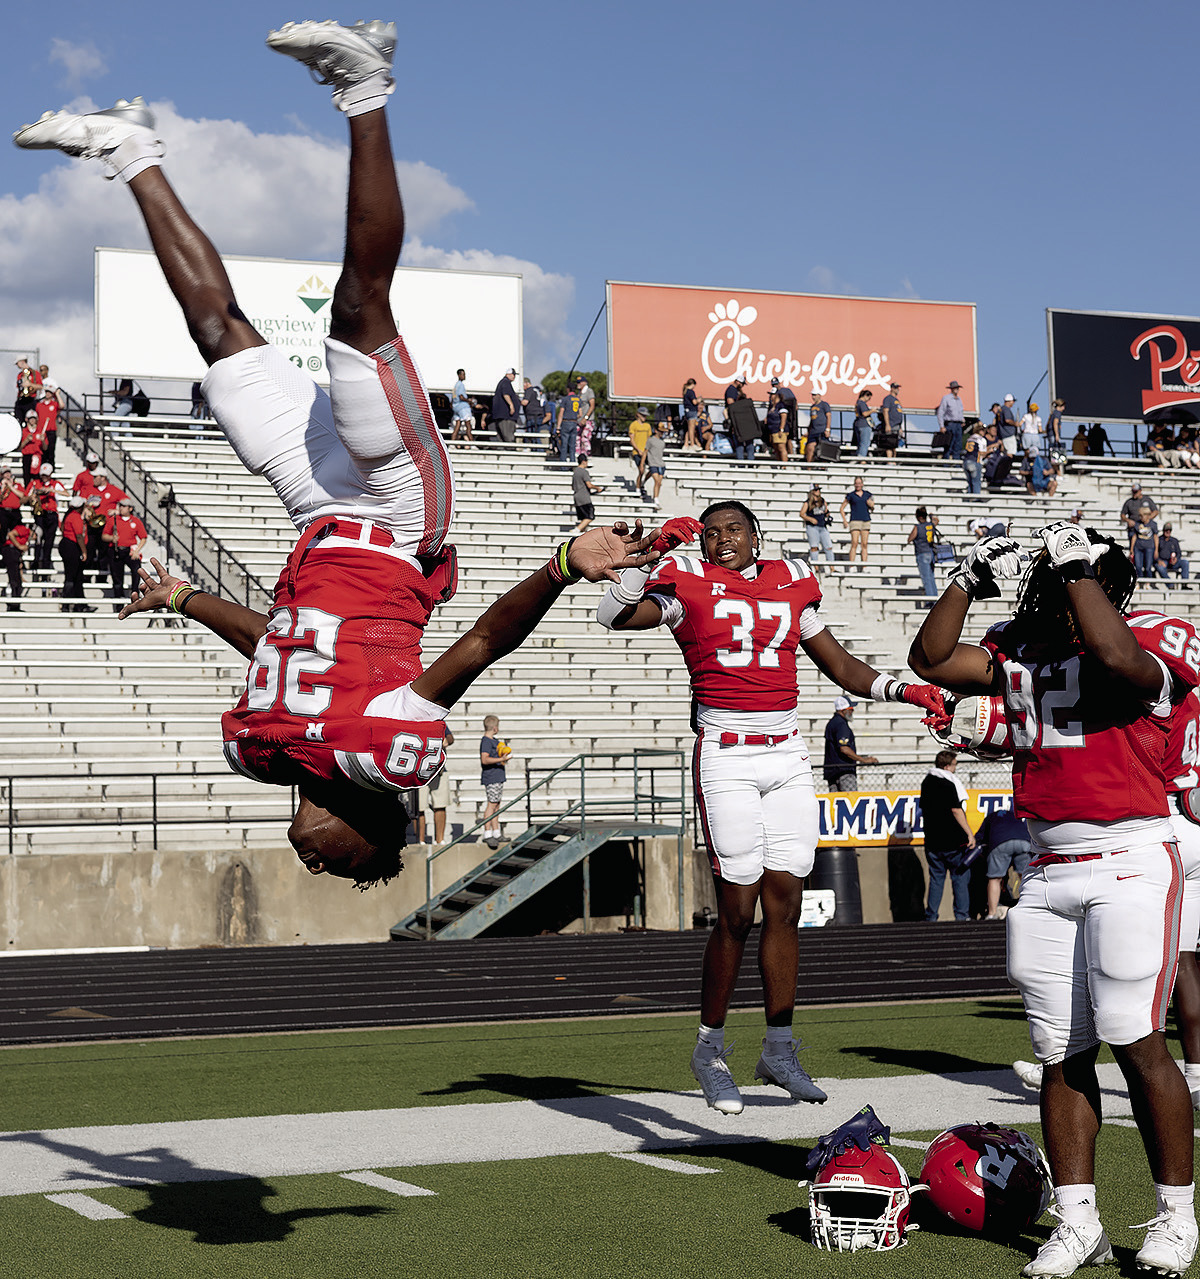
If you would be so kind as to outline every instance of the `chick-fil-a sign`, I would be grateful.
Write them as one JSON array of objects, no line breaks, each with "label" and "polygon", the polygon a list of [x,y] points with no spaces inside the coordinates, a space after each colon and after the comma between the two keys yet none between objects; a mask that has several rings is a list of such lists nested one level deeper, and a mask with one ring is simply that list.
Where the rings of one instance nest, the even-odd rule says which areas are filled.
[{"label": "chick-fil-a sign", "polygon": [[967,304],[739,291],[608,282],[610,397],[659,401],[677,400],[687,379],[695,377],[699,396],[720,400],[730,382],[744,377],[750,397],[765,401],[775,377],[805,402],[814,391],[836,407],[850,407],[864,390],[870,390],[877,406],[894,382],[901,385],[900,399],[908,410],[935,409],[951,379],[962,384],[961,396],[968,412],[977,408],[974,306]]}]

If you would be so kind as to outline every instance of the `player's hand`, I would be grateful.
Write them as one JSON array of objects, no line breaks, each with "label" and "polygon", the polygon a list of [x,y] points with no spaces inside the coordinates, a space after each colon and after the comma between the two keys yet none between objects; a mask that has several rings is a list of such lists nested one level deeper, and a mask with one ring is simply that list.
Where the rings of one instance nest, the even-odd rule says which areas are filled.
[{"label": "player's hand", "polygon": [[172,590],[184,580],[170,575],[157,559],[152,557],[151,561],[157,578],[142,567],[139,571],[139,584],[134,586],[131,597],[131,602],[123,607],[117,616],[122,620],[135,613],[143,611],[151,611],[166,607]]},{"label": "player's hand", "polygon": [[946,707],[942,690],[931,684],[906,684],[901,693],[901,700],[909,704],[926,709],[929,713],[920,721],[934,730],[948,728],[952,720],[952,715]]},{"label": "player's hand", "polygon": [[653,544],[653,549],[664,555],[682,544],[691,542],[703,534],[703,524],[698,520],[689,516],[669,518],[663,525],[662,529]]},{"label": "player's hand", "polygon": [[619,583],[619,570],[653,564],[661,557],[661,553],[653,549],[653,543],[662,530],[655,528],[645,535],[641,521],[637,520],[632,530],[621,520],[609,528],[601,527],[590,529],[575,538],[571,544],[568,562],[571,569],[590,581],[611,580]]},{"label": "player's hand", "polygon": [[1094,565],[1109,547],[1104,542],[1091,543],[1086,531],[1082,526],[1065,521],[1058,521],[1037,530],[1054,567],[1061,568],[1072,562],[1085,562]]},{"label": "player's hand", "polygon": [[948,575],[950,580],[964,590],[972,600],[998,598],[1001,593],[995,579],[1009,579],[1019,577],[1025,570],[1032,557],[1013,538],[997,537],[978,541]]}]

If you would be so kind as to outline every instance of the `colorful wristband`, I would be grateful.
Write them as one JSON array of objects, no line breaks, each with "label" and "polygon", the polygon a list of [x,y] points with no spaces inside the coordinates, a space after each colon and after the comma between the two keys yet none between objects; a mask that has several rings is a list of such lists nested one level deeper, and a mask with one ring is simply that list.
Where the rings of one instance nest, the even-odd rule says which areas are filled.
[{"label": "colorful wristband", "polygon": [[559,585],[569,585],[581,580],[582,574],[576,572],[569,567],[569,552],[575,538],[571,538],[559,546],[555,554],[548,563],[547,568],[553,581]]},{"label": "colorful wristband", "polygon": [[169,596],[167,604],[168,610],[176,613],[180,612],[179,604],[181,595],[196,590],[189,582],[179,582],[172,590]]}]

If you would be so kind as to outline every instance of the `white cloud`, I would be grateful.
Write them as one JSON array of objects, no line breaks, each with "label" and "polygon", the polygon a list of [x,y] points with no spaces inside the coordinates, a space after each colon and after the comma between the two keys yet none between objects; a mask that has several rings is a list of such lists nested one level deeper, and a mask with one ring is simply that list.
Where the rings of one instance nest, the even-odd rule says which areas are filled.
[{"label": "white cloud", "polygon": [[[257,134],[236,120],[189,120],[167,103],[152,104],[161,134],[167,142],[166,170],[188,208],[222,253],[308,259],[341,257],[348,150],[343,142],[299,133]],[[62,384],[71,390],[93,390],[92,347],[93,246],[147,248],[149,242],[136,208],[120,182],[106,182],[96,162],[66,161],[47,171],[33,195],[0,197],[0,346],[20,348],[36,344]],[[485,250],[445,251],[423,241],[448,216],[474,208],[470,197],[442,172],[422,161],[400,161],[397,166],[407,215],[406,264],[522,272],[525,278],[526,366],[551,368],[571,355],[566,319],[573,292],[571,277],[544,272],[537,264]],[[79,100],[71,109],[95,110],[91,101]]]},{"label": "white cloud", "polygon": [[60,63],[65,73],[61,83],[70,88],[77,88],[85,81],[105,74],[108,69],[107,61],[93,43],[78,44],[55,36],[50,44],[49,61]]},{"label": "white cloud", "polygon": [[920,300],[921,296],[912,283],[908,275],[901,278],[899,289],[892,294],[894,298],[909,300]]},{"label": "white cloud", "polygon": [[818,293],[834,295],[858,295],[861,291],[857,286],[842,279],[829,267],[822,265],[815,265],[808,273],[808,283],[811,289]]}]

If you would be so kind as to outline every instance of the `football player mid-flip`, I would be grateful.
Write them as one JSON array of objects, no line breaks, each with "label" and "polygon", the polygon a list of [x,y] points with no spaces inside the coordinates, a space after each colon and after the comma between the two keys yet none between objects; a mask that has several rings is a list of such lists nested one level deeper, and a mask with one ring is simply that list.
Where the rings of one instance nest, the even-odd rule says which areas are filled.
[{"label": "football player mid-flip", "polygon": [[[1001,537],[973,546],[921,628],[909,651],[912,670],[956,693],[1002,695],[1014,748],[1014,809],[1028,824],[1034,853],[1016,905],[1007,915],[1008,972],[1023,996],[1035,1055],[1043,1065],[1041,1118],[1060,1223],[1022,1273],[1032,1276],[1070,1276],[1078,1266],[1108,1262],[1114,1257],[1098,1214],[1094,1166],[1101,1107],[1095,1064],[1100,1042],[1109,1043],[1126,1081],[1155,1184],[1158,1208],[1136,1260],[1140,1268],[1163,1274],[1181,1274],[1197,1252],[1193,1175],[1193,1118],[1188,1086],[1168,1050],[1164,1030],[1178,956],[1184,872],[1169,813],[1164,766],[1173,711],[1200,681],[1200,637],[1191,623],[1158,614],[1128,617],[1135,577],[1127,555],[1110,539],[1068,522],[1040,529],[1041,546],[1031,565],[1018,543]],[[1023,575],[1014,618],[990,629],[979,646],[959,641],[971,601],[1000,594],[995,579]]]},{"label": "football player mid-flip", "polygon": [[334,105],[348,117],[350,155],[344,263],[332,300],[326,355],[331,383],[328,395],[257,332],[240,309],[217,251],[184,208],[164,174],[153,117],[141,98],[87,115],[50,113],[15,134],[16,145],[98,160],[127,184],[144,219],[155,253],[208,369],[203,396],[246,469],[267,477],[301,535],[276,586],[269,617],[190,587],[155,564],[122,614],[166,606],[208,625],[251,660],[246,694],[223,718],[226,757],[234,769],[262,782],[296,786],[301,797],[288,835],[307,870],[352,879],[362,887],[397,874],[405,836],[399,792],[427,783],[442,766],[445,713],[477,675],[527,636],[567,582],[658,559],[641,536],[596,529],[561,547],[552,561],[509,592],[424,673],[419,641],[434,606],[455,590],[454,555],[446,541],[454,506],[454,479],[424,385],[392,317],[388,296],[403,240],[404,221],[385,113],[396,34],[394,24],[375,21],[346,28],[330,21],[288,24],[268,37],[270,47],[303,63],[333,89]]},{"label": "football player mid-flip", "polygon": [[700,536],[702,556],[670,555],[655,569],[628,570],[610,587],[599,605],[597,619],[609,629],[624,630],[669,626],[687,664],[693,696],[693,779],[698,812],[716,883],[718,918],[705,952],[701,988],[701,1023],[691,1065],[709,1106],[729,1115],[741,1112],[744,1104],[728,1066],[724,1027],[747,939],[760,903],[763,917],[758,959],[765,993],[766,1035],[754,1077],[785,1089],[796,1100],[822,1103],[827,1097],[799,1064],[792,1028],[798,976],[798,928],[804,878],[812,869],[818,834],[818,809],[809,753],[798,727],[796,661],[799,648],[841,689],[877,700],[904,701],[924,709],[940,723],[947,719],[939,690],[888,678],[846,652],[817,615],[822,592],[804,561],[759,559],[760,529],[755,515],[739,501],[721,501],[706,508],[699,521],[686,516],[666,521],[658,545],[666,552]]}]

